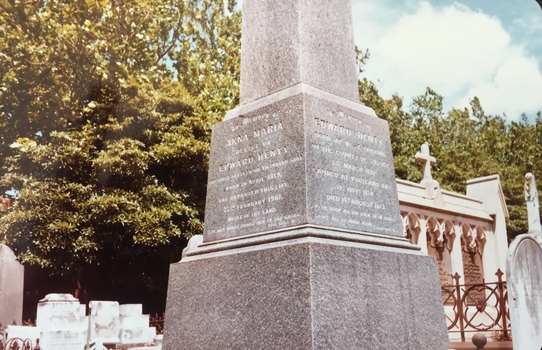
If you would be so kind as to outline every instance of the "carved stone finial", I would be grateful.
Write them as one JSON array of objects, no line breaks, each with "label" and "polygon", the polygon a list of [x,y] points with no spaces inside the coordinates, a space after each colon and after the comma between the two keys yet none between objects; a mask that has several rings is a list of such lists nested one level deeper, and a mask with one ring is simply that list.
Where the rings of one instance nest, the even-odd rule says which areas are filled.
[{"label": "carved stone finial", "polygon": [[542,227],[540,221],[539,205],[538,192],[536,187],[535,176],[531,173],[527,173],[525,176],[524,189],[525,193],[525,197],[527,208],[529,228],[529,233],[538,233],[542,232]]},{"label": "carved stone finial", "polygon": [[532,201],[536,200],[538,203],[538,195],[534,175],[531,173],[526,173],[525,176],[525,182],[524,186],[525,192],[525,197],[526,201]]}]

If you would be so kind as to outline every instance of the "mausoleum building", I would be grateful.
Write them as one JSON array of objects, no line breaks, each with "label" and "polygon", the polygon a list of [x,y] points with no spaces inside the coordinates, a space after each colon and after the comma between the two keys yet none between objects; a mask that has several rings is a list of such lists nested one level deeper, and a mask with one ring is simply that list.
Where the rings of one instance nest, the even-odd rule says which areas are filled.
[{"label": "mausoleum building", "polygon": [[500,269],[505,272],[508,245],[506,227],[506,221],[509,215],[498,175],[494,175],[468,180],[465,195],[443,190],[438,182],[432,178],[431,167],[437,160],[430,155],[428,147],[425,143],[416,155],[416,160],[422,164],[424,175],[422,181],[418,183],[398,179],[396,180],[405,237],[412,243],[418,245],[429,255],[437,258],[440,274],[441,284],[452,284],[452,276],[456,274],[461,275],[460,284],[483,283],[497,282],[496,271]]}]

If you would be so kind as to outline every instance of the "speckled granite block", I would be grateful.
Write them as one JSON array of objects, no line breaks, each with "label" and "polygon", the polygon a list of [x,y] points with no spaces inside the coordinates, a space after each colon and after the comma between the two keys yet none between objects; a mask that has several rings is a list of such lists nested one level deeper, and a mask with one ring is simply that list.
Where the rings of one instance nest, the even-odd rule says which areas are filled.
[{"label": "speckled granite block", "polygon": [[421,255],[370,249],[352,244],[330,244],[323,241],[307,239],[293,244],[286,243],[261,249],[227,253],[185,261],[171,265],[163,349],[254,350],[258,349],[275,350],[346,350],[355,349],[388,350],[392,349],[437,350],[449,349],[449,345],[439,287],[436,263],[433,258]]},{"label": "speckled granite block", "polygon": [[351,0],[299,0],[295,1],[273,0],[243,1],[243,14],[240,99],[242,104],[249,102],[302,82],[354,101],[359,101],[357,82],[356,60],[353,34]]}]

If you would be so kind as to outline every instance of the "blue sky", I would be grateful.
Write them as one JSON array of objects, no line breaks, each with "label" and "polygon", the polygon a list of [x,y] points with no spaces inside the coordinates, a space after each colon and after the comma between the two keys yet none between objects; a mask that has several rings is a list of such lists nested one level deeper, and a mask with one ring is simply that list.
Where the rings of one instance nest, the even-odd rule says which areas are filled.
[{"label": "blue sky", "polygon": [[468,107],[470,99],[476,96],[480,99],[486,113],[504,115],[510,120],[517,120],[523,112],[533,119],[537,111],[542,111],[542,10],[535,0],[471,0],[457,1],[435,0],[352,0],[356,44],[363,49],[368,48],[371,55],[364,74],[378,85],[381,95],[388,97],[395,93],[403,97],[408,105],[413,97],[424,93],[426,86],[431,87],[444,97],[445,110]]}]

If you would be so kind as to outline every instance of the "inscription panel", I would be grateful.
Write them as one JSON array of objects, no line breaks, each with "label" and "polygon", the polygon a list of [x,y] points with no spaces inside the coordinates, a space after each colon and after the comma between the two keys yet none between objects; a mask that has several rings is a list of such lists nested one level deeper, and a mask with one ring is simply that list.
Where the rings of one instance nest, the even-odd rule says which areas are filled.
[{"label": "inscription panel", "polygon": [[303,128],[303,114],[301,96],[295,96],[245,115],[227,120],[215,125],[213,132],[206,209],[204,241],[209,241],[281,228],[306,222],[305,193],[305,162]]},{"label": "inscription panel", "polygon": [[60,331],[52,330],[42,330],[40,340],[40,345],[43,349],[58,350],[83,350],[85,346],[86,340],[86,330],[64,330]]},{"label": "inscription panel", "polygon": [[278,229],[306,223],[342,229],[398,236],[403,236],[387,123],[381,119],[365,115],[358,111],[353,111],[332,102],[300,94],[264,107],[248,114],[233,118],[214,125],[207,197],[204,241],[210,241]]},{"label": "inscription panel", "polygon": [[309,221],[318,224],[366,232],[398,236],[402,236],[402,229],[388,127],[386,121],[351,110],[324,100],[308,97],[306,114],[308,173],[308,186],[309,200],[308,213]]}]

